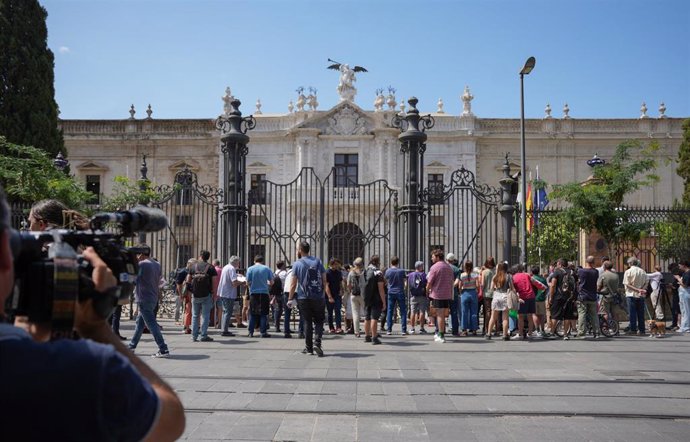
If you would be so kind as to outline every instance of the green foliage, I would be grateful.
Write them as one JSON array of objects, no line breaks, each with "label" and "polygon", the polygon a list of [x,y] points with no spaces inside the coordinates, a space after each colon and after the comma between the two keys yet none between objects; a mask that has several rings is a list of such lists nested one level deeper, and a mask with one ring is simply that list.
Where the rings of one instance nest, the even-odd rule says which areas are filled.
[{"label": "green foliage", "polygon": [[582,229],[588,232],[595,230],[599,232],[610,246],[609,253],[613,254],[617,245],[623,242],[638,242],[646,233],[652,225],[638,221],[620,209],[626,195],[657,182],[659,178],[653,173],[656,168],[660,150],[658,143],[654,142],[645,147],[640,141],[630,140],[620,144],[611,160],[605,165],[594,167],[592,179],[584,185],[576,182],[562,185],[554,185],[550,198],[567,202],[570,206],[563,211],[565,223],[572,229]]},{"label": "green foliage", "polygon": [[123,176],[116,176],[114,180],[114,185],[112,195],[104,198],[99,208],[104,211],[110,211],[125,210],[139,204],[148,204],[152,201],[156,201],[162,199],[164,195],[155,190],[151,182],[147,180],[143,182],[143,189],[140,181],[135,181]]},{"label": "green foliage", "polygon": [[46,10],[35,0],[1,0],[0,5],[0,133],[9,141],[21,145],[34,146],[47,152],[53,157],[60,151],[66,154],[62,134],[58,129],[58,109],[54,97],[54,60],[53,53],[47,46]]},{"label": "green foliage", "polygon": [[677,172],[679,176],[683,178],[684,182],[684,191],[682,200],[685,205],[690,205],[690,118],[683,121],[683,140],[679,148],[678,157],[678,163]]},{"label": "green foliage", "polygon": [[543,263],[546,264],[551,263],[560,258],[565,258],[569,260],[575,260],[577,252],[577,230],[568,228],[564,219],[564,215],[560,212],[544,212],[539,215],[538,223],[531,234],[527,236],[528,263],[533,264]]},{"label": "green foliage", "polygon": [[675,202],[671,212],[666,220],[655,223],[654,228],[657,238],[657,248],[660,257],[665,260],[672,260],[676,262],[685,259],[690,259],[690,205]]},{"label": "green foliage", "polygon": [[9,200],[14,201],[34,202],[42,199],[51,198],[57,199],[74,209],[84,209],[84,202],[91,198],[91,193],[86,190],[83,184],[55,168],[51,159],[45,151],[33,147],[14,144],[7,141],[4,137],[0,136],[0,182],[6,191]]}]

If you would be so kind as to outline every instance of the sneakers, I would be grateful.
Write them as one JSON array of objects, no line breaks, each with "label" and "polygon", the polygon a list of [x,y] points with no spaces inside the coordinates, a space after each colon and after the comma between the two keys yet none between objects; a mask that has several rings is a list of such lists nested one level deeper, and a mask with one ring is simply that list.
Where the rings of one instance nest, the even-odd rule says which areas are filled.
[{"label": "sneakers", "polygon": [[381,342],[378,336],[377,336],[372,339],[372,344],[375,345],[380,345],[381,343]]},{"label": "sneakers", "polygon": [[408,334],[407,331],[403,330],[401,333],[401,335],[407,335]]},{"label": "sneakers", "polygon": [[386,335],[392,335],[392,330],[391,332],[390,330],[386,332]]},{"label": "sneakers", "polygon": [[323,357],[324,355],[324,353],[321,347],[319,346],[314,346],[314,353],[319,357]]},{"label": "sneakers", "polygon": [[214,339],[208,336],[202,336],[200,339],[201,342],[210,342],[214,341]]},{"label": "sneakers", "polygon": [[441,342],[442,339],[440,335],[439,334],[435,334],[434,337],[434,341],[437,342]]},{"label": "sneakers", "polygon": [[505,341],[509,341],[510,340],[510,336],[508,335],[504,335],[502,339]]},{"label": "sneakers", "polygon": [[415,335],[415,330],[413,327],[411,330],[410,328],[409,334],[413,335],[414,333]]},{"label": "sneakers", "polygon": [[372,337],[370,335],[366,335],[365,338],[365,342],[372,342]]},{"label": "sneakers", "polygon": [[486,340],[491,340],[492,338],[490,334],[486,334],[485,337]]},{"label": "sneakers", "polygon": [[310,354],[314,355],[313,350],[311,350],[306,347],[302,350],[302,354]]},{"label": "sneakers", "polygon": [[150,356],[153,358],[167,358],[170,356],[170,352],[169,351],[161,352],[163,351],[158,351],[158,352]]},{"label": "sneakers", "polygon": [[262,335],[261,333],[261,338],[269,338],[272,336],[268,333],[263,333]]},{"label": "sneakers", "polygon": [[335,334],[336,332],[337,331],[333,328],[330,328],[329,331],[330,334]]},{"label": "sneakers", "polygon": [[569,335],[567,335],[563,337],[563,340],[566,341],[570,339]]},{"label": "sneakers", "polygon": [[343,330],[341,328],[337,328],[335,331],[335,334],[341,335],[344,334]]},{"label": "sneakers", "polygon": [[425,328],[422,327],[419,332],[421,334],[427,334],[427,330],[426,332]]},{"label": "sneakers", "polygon": [[226,337],[231,337],[235,336],[235,334],[231,332],[227,331],[225,331],[221,333],[221,336]]}]

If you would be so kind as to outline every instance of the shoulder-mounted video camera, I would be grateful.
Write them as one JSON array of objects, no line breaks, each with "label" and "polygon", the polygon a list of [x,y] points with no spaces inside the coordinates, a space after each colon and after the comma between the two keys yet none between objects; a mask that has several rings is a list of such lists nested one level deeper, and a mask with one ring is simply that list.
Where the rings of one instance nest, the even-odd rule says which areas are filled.
[{"label": "shoulder-mounted video camera", "polygon": [[[161,210],[137,205],[133,210],[108,213],[100,213],[91,218],[89,230],[58,230],[23,232],[12,230],[10,242],[14,259],[15,277],[14,291],[8,302],[9,316],[26,316],[31,323],[52,323],[53,338],[72,336],[75,304],[92,298],[95,312],[104,319],[110,316],[116,306],[128,303],[134,289],[138,272],[137,254],[151,252],[134,247],[125,247],[125,239],[137,232],[155,232],[167,227],[167,218]],[[93,267],[77,252],[87,247],[93,247],[118,280],[117,286],[104,293],[96,292],[91,276]],[[106,224],[116,224],[118,233],[103,231]]]}]

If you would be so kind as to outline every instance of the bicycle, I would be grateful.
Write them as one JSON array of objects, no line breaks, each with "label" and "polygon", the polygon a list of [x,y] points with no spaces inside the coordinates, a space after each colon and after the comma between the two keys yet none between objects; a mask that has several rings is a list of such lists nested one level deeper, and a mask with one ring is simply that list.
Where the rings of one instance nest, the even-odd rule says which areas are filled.
[{"label": "bicycle", "polygon": [[[602,313],[598,313],[599,327],[599,333],[607,338],[611,338],[619,333],[619,323],[613,319],[610,314],[608,321]],[[554,332],[560,338],[565,337],[563,320],[558,320]],[[597,335],[593,329],[591,317],[590,319],[589,314],[586,319],[585,334]],[[597,312],[599,309],[599,304],[597,301]]]}]

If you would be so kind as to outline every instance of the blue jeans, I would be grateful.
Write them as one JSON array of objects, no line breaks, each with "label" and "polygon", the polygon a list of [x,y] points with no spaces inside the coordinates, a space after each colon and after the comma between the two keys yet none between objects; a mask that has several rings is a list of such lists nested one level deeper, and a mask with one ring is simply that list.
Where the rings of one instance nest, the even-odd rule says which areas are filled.
[{"label": "blue jeans", "polygon": [[629,316],[630,322],[630,332],[636,332],[639,330],[643,335],[645,332],[645,324],[644,320],[645,304],[645,298],[640,298],[628,297]]},{"label": "blue jeans", "polygon": [[478,299],[476,290],[463,290],[461,294],[461,328],[464,330],[469,330],[474,331],[478,330]]},{"label": "blue jeans", "polygon": [[221,297],[223,312],[221,321],[222,327],[222,332],[228,332],[228,328],[231,321],[234,307],[235,299]]},{"label": "blue jeans", "polygon": [[155,341],[158,346],[160,351],[164,353],[168,351],[167,345],[165,342],[154,314],[154,310],[157,303],[154,299],[150,301],[142,301],[138,302],[138,314],[136,320],[134,333],[130,341],[129,346],[130,349],[134,349],[138,344],[145,326],[148,328]]},{"label": "blue jeans", "polygon": [[334,325],[333,318],[335,312],[335,328],[340,329],[342,324],[342,295],[333,296],[334,303],[330,303],[327,299],[326,301],[326,305],[328,313],[328,324],[330,329],[334,329]]},{"label": "blue jeans", "polygon": [[690,292],[688,289],[681,286],[679,289],[679,300],[681,315],[681,322],[679,332],[690,332]]},{"label": "blue jeans", "polygon": [[192,337],[195,341],[199,335],[199,322],[200,320],[199,315],[201,312],[201,337],[207,337],[211,309],[213,305],[212,295],[201,298],[192,297]]},{"label": "blue jeans", "polygon": [[407,317],[406,298],[404,293],[393,294],[389,293],[387,296],[388,299],[387,304],[387,329],[389,332],[392,331],[393,316],[396,302],[400,311],[402,331],[406,333],[407,323]]},{"label": "blue jeans", "polygon": [[283,298],[283,329],[284,334],[291,333],[290,324],[289,322],[292,309],[288,307],[287,302],[288,304],[289,294],[290,293],[284,292],[282,296]]},{"label": "blue jeans", "polygon": [[459,333],[459,319],[461,315],[460,295],[456,294],[454,289],[453,299],[451,301],[450,313],[451,317],[451,323],[452,333],[455,334]]}]

